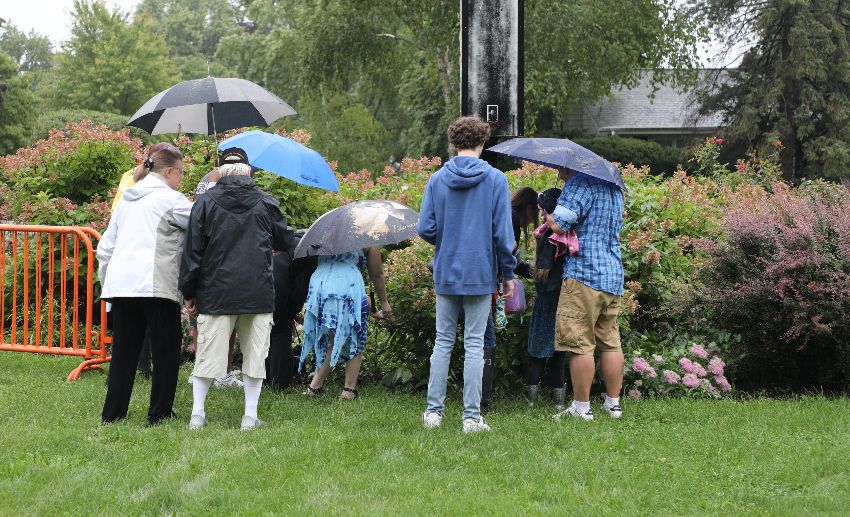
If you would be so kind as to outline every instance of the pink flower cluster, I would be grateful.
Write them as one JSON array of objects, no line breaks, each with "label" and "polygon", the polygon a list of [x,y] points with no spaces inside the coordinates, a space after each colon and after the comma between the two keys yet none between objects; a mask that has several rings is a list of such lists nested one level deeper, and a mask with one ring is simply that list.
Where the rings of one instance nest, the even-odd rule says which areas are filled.
[{"label": "pink flower cluster", "polygon": [[725,364],[719,357],[715,355],[709,362],[708,368],[709,372],[716,376],[723,376]]},{"label": "pink flower cluster", "polygon": [[695,343],[693,343],[689,349],[692,354],[699,358],[704,359],[708,359],[708,354],[704,347]]},{"label": "pink flower cluster", "polygon": [[667,384],[674,385],[678,383],[681,379],[680,375],[670,370],[664,370],[663,375],[664,379]]},{"label": "pink flower cluster", "polygon": [[697,387],[700,383],[700,379],[695,375],[690,372],[682,377],[682,383],[687,387],[692,389]]},{"label": "pink flower cluster", "polygon": [[647,377],[652,378],[658,377],[655,370],[646,360],[641,357],[634,357],[632,366],[635,372],[637,372]]}]

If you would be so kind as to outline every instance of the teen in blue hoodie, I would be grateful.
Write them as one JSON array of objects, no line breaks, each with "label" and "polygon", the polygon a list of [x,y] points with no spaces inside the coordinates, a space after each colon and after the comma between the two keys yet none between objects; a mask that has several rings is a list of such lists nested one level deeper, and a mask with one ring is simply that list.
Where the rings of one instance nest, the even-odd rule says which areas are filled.
[{"label": "teen in blue hoodie", "polygon": [[491,304],[491,295],[496,290],[500,274],[504,283],[505,296],[510,296],[516,260],[512,252],[514,245],[509,187],[505,175],[479,158],[490,132],[489,126],[477,117],[461,117],[450,126],[448,133],[450,143],[458,150],[458,154],[431,177],[424,193],[417,230],[422,238],[435,245],[434,280],[437,297],[436,336],[428,388],[428,406],[422,418],[425,428],[439,427],[442,418],[450,357],[456,338],[458,316],[462,308],[464,313],[464,397],[463,432],[486,431],[490,429],[480,415],[481,388],[483,365],[483,337]]}]

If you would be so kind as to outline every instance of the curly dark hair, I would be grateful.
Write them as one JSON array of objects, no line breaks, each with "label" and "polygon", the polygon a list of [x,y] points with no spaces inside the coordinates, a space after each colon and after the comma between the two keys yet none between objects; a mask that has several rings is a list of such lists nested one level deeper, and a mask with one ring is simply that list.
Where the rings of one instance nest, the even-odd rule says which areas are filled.
[{"label": "curly dark hair", "polygon": [[490,137],[490,126],[485,122],[476,116],[465,116],[457,119],[449,126],[447,133],[450,144],[459,150],[465,150],[474,149],[479,146],[484,144]]}]

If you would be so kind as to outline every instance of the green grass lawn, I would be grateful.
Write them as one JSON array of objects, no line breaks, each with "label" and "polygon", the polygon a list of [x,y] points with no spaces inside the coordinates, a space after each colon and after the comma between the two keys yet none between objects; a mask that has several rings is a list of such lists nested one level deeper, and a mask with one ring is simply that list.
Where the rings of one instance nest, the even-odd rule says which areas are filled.
[{"label": "green grass lawn", "polygon": [[472,436],[461,433],[459,393],[450,391],[448,411],[442,428],[426,432],[420,425],[425,395],[410,396],[365,385],[360,401],[341,401],[332,396],[308,399],[293,390],[283,394],[263,393],[259,413],[270,425],[252,432],[240,432],[242,399],[240,390],[211,390],[207,405],[209,426],[200,432],[187,431],[192,395],[183,370],[175,404],[181,419],[147,428],[145,418],[150,382],[139,380],[127,421],[102,428],[98,420],[105,391],[103,373],[87,372],[74,384],[63,380],[77,360],[0,351],[0,515],[107,514],[392,514],[747,515],[849,514],[850,510],[850,400],[813,397],[782,401],[763,399],[740,401],[655,400],[625,404],[625,418],[616,422],[597,412],[597,421],[552,421],[550,407],[527,408],[519,401],[503,401],[489,419],[494,432]]}]

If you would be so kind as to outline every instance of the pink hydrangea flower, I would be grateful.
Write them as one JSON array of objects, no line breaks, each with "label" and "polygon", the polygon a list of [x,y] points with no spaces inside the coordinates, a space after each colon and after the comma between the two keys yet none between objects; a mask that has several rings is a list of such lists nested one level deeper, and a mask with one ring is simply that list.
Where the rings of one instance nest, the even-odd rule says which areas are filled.
[{"label": "pink hydrangea flower", "polygon": [[704,347],[695,343],[693,343],[689,349],[692,354],[701,359],[708,359],[708,354]]},{"label": "pink hydrangea flower", "polygon": [[718,356],[714,356],[709,362],[708,369],[713,375],[718,376],[724,376],[724,371],[725,363]]},{"label": "pink hydrangea flower", "polygon": [[643,375],[650,378],[656,378],[657,374],[653,367],[642,357],[635,357],[633,360],[633,367],[634,371]]},{"label": "pink hydrangea flower", "polygon": [[659,362],[663,362],[663,356],[662,356],[658,354],[653,354],[652,357],[654,361]]},{"label": "pink hydrangea flower", "polygon": [[697,362],[693,362],[692,364],[694,369],[693,373],[698,377],[703,378],[707,376],[707,374],[706,370],[701,364]]},{"label": "pink hydrangea flower", "polygon": [[682,379],[682,383],[687,387],[691,389],[696,388],[700,383],[699,378],[695,375],[691,373],[687,373]]},{"label": "pink hydrangea flower", "polygon": [[649,364],[644,358],[640,357],[635,357],[633,360],[633,368],[635,372],[641,373],[651,368]]},{"label": "pink hydrangea flower", "polygon": [[682,369],[686,374],[691,374],[696,373],[697,369],[695,367],[694,363],[689,359],[683,356],[678,362]]},{"label": "pink hydrangea flower", "polygon": [[663,375],[664,379],[667,384],[675,385],[682,379],[677,373],[670,370],[664,370]]},{"label": "pink hydrangea flower", "polygon": [[638,379],[638,380],[635,381],[634,384],[635,387],[639,387],[642,386],[642,381]]},{"label": "pink hydrangea flower", "polygon": [[721,375],[715,377],[715,381],[719,388],[721,392],[727,393],[731,391],[731,386],[725,376]]},{"label": "pink hydrangea flower", "polygon": [[641,393],[634,389],[632,389],[628,391],[627,395],[631,398],[635,400],[639,400],[641,397]]}]

